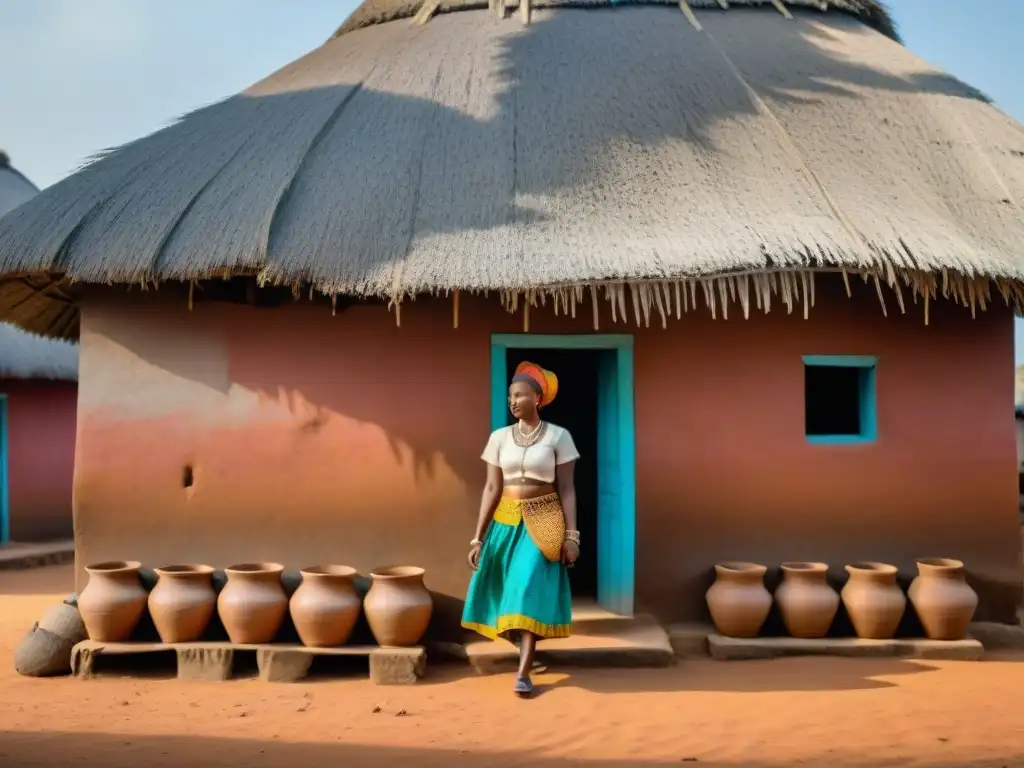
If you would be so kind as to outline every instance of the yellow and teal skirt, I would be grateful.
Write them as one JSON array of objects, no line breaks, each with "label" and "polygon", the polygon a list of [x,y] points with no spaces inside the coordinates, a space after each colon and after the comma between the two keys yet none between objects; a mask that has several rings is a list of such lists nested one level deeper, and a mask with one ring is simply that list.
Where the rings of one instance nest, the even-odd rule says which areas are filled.
[{"label": "yellow and teal skirt", "polygon": [[[543,638],[569,637],[571,633],[571,591],[566,566],[556,559],[562,543],[555,524],[549,524],[556,512],[560,519],[563,512],[556,493],[536,499],[524,500],[502,496],[486,534],[477,569],[471,577],[461,625],[491,639],[524,630]],[[564,538],[564,519],[558,521]]]}]

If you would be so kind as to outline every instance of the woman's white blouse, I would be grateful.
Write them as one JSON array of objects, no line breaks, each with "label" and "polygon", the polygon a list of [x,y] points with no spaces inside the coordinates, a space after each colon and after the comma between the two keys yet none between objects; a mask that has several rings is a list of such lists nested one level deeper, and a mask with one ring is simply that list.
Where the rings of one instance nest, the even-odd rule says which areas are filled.
[{"label": "woman's white blouse", "polygon": [[516,425],[500,428],[491,434],[481,457],[487,463],[501,468],[505,481],[524,478],[547,483],[554,483],[556,475],[556,466],[577,460],[580,456],[569,431],[552,423],[546,423],[545,432],[537,442],[527,447],[516,445],[512,432]]}]

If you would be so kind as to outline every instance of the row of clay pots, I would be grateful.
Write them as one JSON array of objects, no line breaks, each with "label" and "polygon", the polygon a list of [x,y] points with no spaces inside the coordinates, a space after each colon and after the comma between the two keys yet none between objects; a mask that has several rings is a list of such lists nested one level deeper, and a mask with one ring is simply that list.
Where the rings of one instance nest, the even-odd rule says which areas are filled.
[{"label": "row of clay pots", "polygon": [[176,565],[157,568],[158,582],[148,595],[140,580],[140,562],[114,561],[85,567],[90,579],[78,599],[78,607],[90,639],[105,642],[127,641],[148,608],[161,640],[167,644],[199,640],[217,611],[232,644],[260,644],[274,642],[289,611],[301,642],[309,647],[335,647],[347,643],[363,608],[376,642],[382,646],[411,646],[417,644],[427,629],[432,613],[432,599],[423,582],[424,569],[402,566],[375,569],[371,574],[372,586],[361,601],[354,580],[358,573],[353,567],[330,565],[303,569],[301,584],[289,601],[281,579],[284,567],[275,563],[248,563],[225,568],[226,584],[217,596],[212,579],[214,568],[206,565]]},{"label": "row of clay pots", "polygon": [[[842,602],[858,637],[868,639],[892,639],[906,610],[907,600],[896,581],[897,567],[888,564],[869,562],[845,566],[850,577],[839,594],[827,582],[828,566],[823,563],[800,563],[782,564],[783,580],[773,595],[789,635],[799,638],[820,638],[826,636]],[[964,638],[978,604],[978,596],[965,581],[963,562],[942,557],[917,560],[918,572],[907,593],[928,638],[938,640],[955,640]],[[705,595],[716,629],[723,635],[741,638],[757,637],[768,616],[774,599],[764,584],[766,566],[752,563],[724,563],[715,566],[717,579]]]}]

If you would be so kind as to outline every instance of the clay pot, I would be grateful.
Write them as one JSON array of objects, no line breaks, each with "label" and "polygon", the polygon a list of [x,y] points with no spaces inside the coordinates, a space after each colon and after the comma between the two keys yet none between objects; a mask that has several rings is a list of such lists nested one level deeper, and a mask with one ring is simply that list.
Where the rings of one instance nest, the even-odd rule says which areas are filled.
[{"label": "clay pot", "polygon": [[752,563],[732,562],[715,565],[716,580],[706,593],[706,600],[715,626],[719,633],[728,637],[747,638],[756,637],[768,616],[772,603],[772,595],[765,587],[763,581],[767,568],[762,565]]},{"label": "clay pot", "polygon": [[141,563],[134,561],[109,561],[88,566],[84,569],[89,575],[88,584],[78,597],[78,609],[90,639],[102,642],[118,642],[127,640],[135,629],[146,608],[147,594],[140,581],[139,575]]},{"label": "clay pot", "polygon": [[926,558],[917,560],[918,574],[909,587],[908,595],[928,638],[935,640],[958,640],[964,638],[978,604],[978,596],[965,580],[964,565],[961,561],[943,558]]},{"label": "clay pot", "polygon": [[238,644],[260,644],[273,642],[281,628],[288,606],[288,600],[281,581],[283,565],[275,563],[247,563],[232,566],[225,569],[227,581],[217,600],[218,612],[231,642]]},{"label": "clay pot", "polygon": [[906,599],[896,580],[897,570],[895,566],[876,562],[864,562],[853,565],[847,565],[845,569],[850,577],[841,592],[841,597],[857,636],[864,639],[890,639],[894,636],[905,611]]},{"label": "clay pot", "polygon": [[155,569],[159,578],[148,599],[149,611],[161,640],[165,643],[178,643],[199,640],[213,616],[217,600],[212,583],[213,568],[206,565],[171,565]]},{"label": "clay pot", "polygon": [[789,634],[796,638],[823,638],[827,633],[839,608],[840,596],[827,582],[828,567],[825,563],[802,562],[782,563],[783,581],[775,591],[774,598],[779,607],[783,621]]},{"label": "clay pot", "polygon": [[357,573],[354,568],[338,565],[328,565],[301,569],[302,582],[290,600],[290,613],[301,641],[305,645],[311,647],[334,647],[344,645],[349,639],[358,619],[362,603],[353,580]]},{"label": "clay pot", "polygon": [[392,566],[371,571],[372,584],[364,600],[364,609],[368,623],[376,641],[381,646],[414,646],[419,642],[428,627],[432,613],[432,599],[423,582],[424,569],[411,566]]}]

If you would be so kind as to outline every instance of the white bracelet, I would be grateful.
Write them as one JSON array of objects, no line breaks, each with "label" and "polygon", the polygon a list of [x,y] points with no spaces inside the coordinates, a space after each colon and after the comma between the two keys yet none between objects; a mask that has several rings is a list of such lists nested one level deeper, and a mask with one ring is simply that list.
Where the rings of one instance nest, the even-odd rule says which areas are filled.
[{"label": "white bracelet", "polygon": [[478,546],[482,546],[483,542],[480,540],[475,538],[471,540],[470,545],[472,547]]}]

